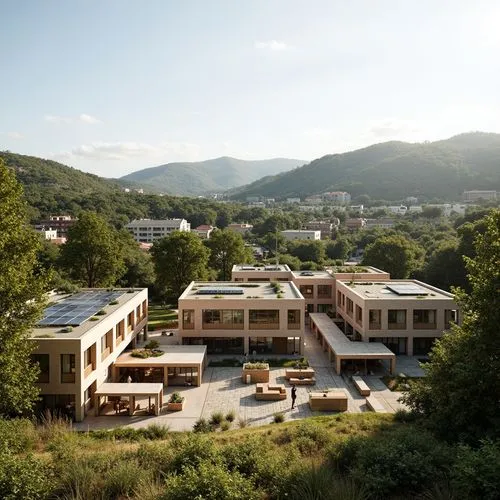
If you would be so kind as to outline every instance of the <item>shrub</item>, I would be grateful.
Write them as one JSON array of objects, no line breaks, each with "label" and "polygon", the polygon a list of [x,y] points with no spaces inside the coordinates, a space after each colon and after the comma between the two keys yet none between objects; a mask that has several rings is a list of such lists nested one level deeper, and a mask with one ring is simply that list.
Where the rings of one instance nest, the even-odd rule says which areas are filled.
[{"label": "shrub", "polygon": [[93,316],[88,320],[93,321],[98,321],[100,318],[96,316]]},{"label": "shrub", "polygon": [[203,462],[209,462],[213,463],[220,462],[220,456],[218,450],[210,437],[200,434],[191,433],[184,436],[176,442],[176,447],[174,456],[171,465],[171,471],[175,473],[181,473],[185,467],[192,467],[196,470]]},{"label": "shrub", "polygon": [[5,450],[15,453],[26,452],[32,450],[38,440],[38,436],[34,425],[29,419],[12,419],[10,420],[0,419],[0,453]]},{"label": "shrub", "polygon": [[285,414],[282,412],[277,412],[273,414],[273,419],[274,423],[280,423],[284,422],[285,418]]},{"label": "shrub", "polygon": [[207,421],[205,418],[199,418],[195,423],[193,427],[193,432],[198,433],[204,433],[211,432],[213,431],[213,427]]},{"label": "shrub", "polygon": [[61,333],[69,333],[73,331],[73,327],[72,326],[69,326],[65,327],[61,329]]},{"label": "shrub", "polygon": [[160,344],[158,340],[153,339],[146,343],[144,347],[145,349],[152,350],[159,348]]},{"label": "shrub", "polygon": [[113,301],[109,302],[109,305],[118,305],[119,303],[119,301],[117,300],[111,300]]},{"label": "shrub", "polygon": [[222,412],[218,411],[211,413],[210,422],[210,424],[214,426],[219,426],[222,422],[224,420],[224,416]]},{"label": "shrub", "polygon": [[268,363],[260,362],[246,362],[248,363],[244,363],[243,368],[245,370],[262,370],[269,369],[269,365]]},{"label": "shrub", "polygon": [[168,425],[150,424],[145,428],[141,429],[144,438],[151,440],[160,440],[165,439],[169,436],[170,429]]},{"label": "shrub", "polygon": [[52,490],[54,485],[54,480],[52,472],[43,462],[29,455],[20,457],[13,455],[8,452],[0,452],[0,497],[4,500],[15,500],[22,499],[33,500],[44,499],[48,497]]},{"label": "shrub", "polygon": [[171,403],[181,403],[184,401],[184,397],[178,392],[175,392],[171,394],[168,402]]},{"label": "shrub", "polygon": [[102,316],[107,314],[107,312],[103,309],[99,310],[96,314],[96,316]]},{"label": "shrub", "polygon": [[106,498],[113,499],[127,497],[133,494],[134,491],[137,487],[140,477],[145,474],[139,467],[137,462],[129,459],[125,459],[117,463],[106,472],[104,479],[103,491]]},{"label": "shrub", "polygon": [[234,410],[229,410],[231,411],[228,411],[225,417],[225,420],[229,421],[227,422],[232,422],[235,420],[236,416],[236,414]]},{"label": "shrub", "polygon": [[165,485],[165,492],[161,499],[166,500],[209,499],[258,500],[262,498],[262,492],[257,489],[251,480],[246,478],[237,472],[229,472],[222,465],[204,462],[197,467],[190,465],[183,470],[182,474],[169,476]]},{"label": "shrub", "polygon": [[171,472],[172,468],[172,462],[176,453],[176,451],[170,442],[145,442],[139,446],[136,455],[140,468],[150,471],[153,476],[159,478]]},{"label": "shrub", "polygon": [[231,425],[231,423],[229,421],[225,420],[221,423],[220,427],[221,431],[226,431],[230,429]]},{"label": "shrub", "polygon": [[241,417],[238,421],[238,426],[241,428],[245,428],[248,424],[247,420]]},{"label": "shrub", "polygon": [[157,357],[161,356],[165,353],[164,352],[160,350],[146,349],[135,349],[131,352],[131,356],[134,357],[144,359],[151,357]]}]

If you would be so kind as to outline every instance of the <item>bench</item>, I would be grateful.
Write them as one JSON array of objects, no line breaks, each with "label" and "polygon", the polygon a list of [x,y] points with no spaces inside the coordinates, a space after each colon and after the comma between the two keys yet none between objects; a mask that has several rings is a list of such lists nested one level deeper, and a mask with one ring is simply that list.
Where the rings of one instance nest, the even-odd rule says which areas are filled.
[{"label": "bench", "polygon": [[370,396],[371,392],[370,389],[366,383],[361,376],[353,376],[352,379],[354,385],[362,397],[363,396]]},{"label": "bench", "polygon": [[312,411],[347,411],[348,407],[348,400],[346,392],[341,389],[337,389],[337,390],[324,393],[320,392],[311,392],[309,395],[309,405]]},{"label": "bench", "polygon": [[313,377],[303,377],[299,378],[289,378],[289,383],[293,385],[315,385],[316,381],[317,380]]},{"label": "bench", "polygon": [[306,368],[302,369],[294,368],[287,368],[285,371],[285,378],[288,380],[292,378],[314,378],[315,374],[315,372],[313,368]]},{"label": "bench", "polygon": [[284,385],[280,384],[275,384],[257,383],[256,388],[255,396],[257,400],[283,400],[287,397],[286,393],[286,389]]},{"label": "bench", "polygon": [[387,413],[387,411],[377,398],[372,395],[366,398],[366,404],[369,410],[373,411],[377,413]]}]

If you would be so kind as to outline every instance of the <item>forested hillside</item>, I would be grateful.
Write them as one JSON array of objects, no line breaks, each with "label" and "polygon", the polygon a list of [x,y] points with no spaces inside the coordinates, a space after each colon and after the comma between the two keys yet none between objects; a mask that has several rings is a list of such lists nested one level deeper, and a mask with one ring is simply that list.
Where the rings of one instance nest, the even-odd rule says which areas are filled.
[{"label": "forested hillside", "polygon": [[443,141],[414,144],[399,142],[387,142],[343,154],[327,155],[293,171],[274,176],[269,176],[242,188],[233,190],[230,194],[237,199],[243,199],[249,196],[268,196],[281,198],[295,196],[303,197],[331,190],[345,190],[355,197],[364,193],[374,199],[399,200],[409,196],[416,196],[426,199],[458,200],[464,190],[475,189],[500,189],[500,134],[478,133],[459,135]]},{"label": "forested hillside", "polygon": [[212,192],[222,192],[234,187],[241,186],[260,178],[265,175],[274,175],[307,163],[301,160],[278,158],[266,160],[248,161],[227,157],[222,157],[214,159],[198,162],[171,163],[134,172],[121,178],[123,180],[137,182],[156,191],[177,195],[201,195]]}]

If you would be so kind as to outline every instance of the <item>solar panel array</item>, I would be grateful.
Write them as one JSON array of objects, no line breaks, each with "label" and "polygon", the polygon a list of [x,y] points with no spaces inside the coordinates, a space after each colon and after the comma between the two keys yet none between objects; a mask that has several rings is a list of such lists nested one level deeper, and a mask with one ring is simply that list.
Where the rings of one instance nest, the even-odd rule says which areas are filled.
[{"label": "solar panel array", "polygon": [[40,326],[78,326],[87,320],[112,301],[117,299],[124,293],[121,291],[88,291],[77,293],[50,306],[45,309],[43,319],[37,324]]},{"label": "solar panel array", "polygon": [[197,292],[197,294],[202,295],[240,295],[244,294],[244,290],[241,288],[233,287],[221,288],[206,287],[200,288]]},{"label": "solar panel array", "polygon": [[394,293],[398,295],[409,295],[407,296],[416,295],[428,295],[429,293],[427,290],[418,285],[409,283],[411,284],[393,284],[385,286]]}]

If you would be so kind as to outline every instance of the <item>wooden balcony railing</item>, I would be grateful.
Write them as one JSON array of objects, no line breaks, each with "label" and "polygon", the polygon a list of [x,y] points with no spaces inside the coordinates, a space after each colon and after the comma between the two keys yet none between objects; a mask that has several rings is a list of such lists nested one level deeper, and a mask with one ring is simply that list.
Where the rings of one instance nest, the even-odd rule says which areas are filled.
[{"label": "wooden balcony railing", "polygon": [[288,329],[291,330],[299,330],[301,327],[300,323],[288,323]]},{"label": "wooden balcony railing", "polygon": [[62,373],[61,376],[61,382],[64,383],[75,383],[75,374],[73,373]]},{"label": "wooden balcony railing", "polygon": [[370,322],[369,325],[369,329],[372,330],[380,330],[381,328],[381,323],[377,322]]},{"label": "wooden balcony railing", "polygon": [[89,376],[92,372],[94,368],[91,362],[90,364],[85,367],[84,372],[84,376],[85,378]]},{"label": "wooden balcony railing", "polygon": [[203,329],[212,330],[216,329],[217,330],[243,330],[245,326],[241,323],[202,323],[202,327]]},{"label": "wooden balcony railing", "polygon": [[249,323],[249,328],[253,330],[278,330],[280,327],[279,323]]},{"label": "wooden balcony railing", "polygon": [[423,330],[435,330],[437,327],[436,323],[422,323],[415,322],[413,323],[413,327],[414,329]]},{"label": "wooden balcony railing", "polygon": [[101,361],[105,360],[109,355],[110,355],[111,351],[109,347],[108,347],[103,351],[101,353]]}]

